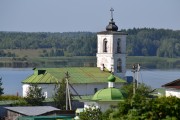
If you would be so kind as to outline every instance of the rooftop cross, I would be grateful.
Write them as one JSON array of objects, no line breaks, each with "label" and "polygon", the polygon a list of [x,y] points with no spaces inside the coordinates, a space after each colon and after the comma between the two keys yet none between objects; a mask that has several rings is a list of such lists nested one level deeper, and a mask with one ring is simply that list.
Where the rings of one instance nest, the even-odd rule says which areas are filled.
[{"label": "rooftop cross", "polygon": [[114,9],[112,8],[110,9],[111,13],[111,18],[113,21],[113,13]]}]

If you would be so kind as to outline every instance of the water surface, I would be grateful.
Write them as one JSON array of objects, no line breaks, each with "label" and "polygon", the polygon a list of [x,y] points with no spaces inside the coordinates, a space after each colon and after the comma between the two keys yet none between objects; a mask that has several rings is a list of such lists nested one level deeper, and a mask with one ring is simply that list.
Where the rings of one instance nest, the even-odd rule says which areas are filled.
[{"label": "water surface", "polygon": [[[0,68],[0,77],[2,77],[2,80],[5,94],[11,94],[16,95],[17,93],[20,95],[22,95],[22,86],[21,81],[23,80],[32,74],[33,74],[33,72],[32,68]],[[153,88],[159,88],[164,84],[166,83],[180,78],[180,69],[170,70],[151,69],[141,69],[139,76],[139,82],[143,82],[148,85],[152,87]],[[133,76],[131,70],[127,70],[126,76]]]}]

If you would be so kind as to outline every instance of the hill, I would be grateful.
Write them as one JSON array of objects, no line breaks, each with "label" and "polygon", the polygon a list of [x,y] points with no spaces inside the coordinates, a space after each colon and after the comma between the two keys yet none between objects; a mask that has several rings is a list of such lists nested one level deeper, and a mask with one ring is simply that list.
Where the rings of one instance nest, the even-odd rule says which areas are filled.
[{"label": "hill", "polygon": [[[95,56],[97,49],[97,40],[96,33],[88,32],[74,32],[56,33],[40,32],[36,33],[18,32],[0,32],[0,57],[19,57],[24,56],[35,57],[39,56],[40,57],[44,57],[67,56]],[[180,56],[180,31],[167,30],[163,29],[145,28],[133,28],[135,29],[121,30],[128,33],[127,42],[127,56],[152,56],[165,57],[174,58]]]}]

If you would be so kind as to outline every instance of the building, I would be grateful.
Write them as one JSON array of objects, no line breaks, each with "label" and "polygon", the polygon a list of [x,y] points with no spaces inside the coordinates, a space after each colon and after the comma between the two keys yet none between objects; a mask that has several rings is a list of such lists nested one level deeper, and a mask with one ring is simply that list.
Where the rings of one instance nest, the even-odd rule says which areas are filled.
[{"label": "building", "polygon": [[[97,33],[97,41],[98,45],[97,56],[97,67],[80,67],[58,68],[52,68],[38,69],[34,69],[34,74],[22,81],[23,85],[23,97],[25,97],[29,87],[32,84],[38,84],[39,87],[41,87],[46,97],[51,97],[54,93],[54,91],[55,83],[60,82],[64,77],[65,79],[65,73],[67,73],[68,72],[70,76],[69,81],[71,85],[70,91],[74,94],[82,96],[88,95],[92,95],[98,91],[99,89],[106,88],[106,79],[112,72],[115,76],[116,80],[116,87],[118,88],[122,86],[126,81],[123,79],[125,79],[126,67],[126,38],[127,34],[118,30],[118,26],[115,23],[112,16],[110,23],[106,26],[106,31],[104,31]],[[113,9],[111,9],[111,15],[113,16]]]},{"label": "building", "polygon": [[[102,69],[106,69],[113,72],[115,75],[121,78],[125,78],[126,68],[126,38],[127,34],[123,32],[119,31],[118,30],[118,25],[117,27],[114,21],[113,20],[113,16],[110,21],[106,28],[106,31],[104,31],[97,33],[97,39],[98,37],[97,44],[97,67],[101,68]],[[113,11],[111,8],[111,12]]]},{"label": "building", "polygon": [[47,116],[57,115],[57,114],[59,110],[59,109],[49,106],[26,106],[22,107],[5,107],[6,110],[7,108],[7,115],[6,119],[9,120],[16,120],[18,117],[23,116]]},{"label": "building", "polygon": [[175,96],[179,98],[180,98],[180,79],[176,79],[178,80],[175,80],[171,82],[167,83],[161,86],[165,88],[165,94],[167,97],[170,96]]},{"label": "building", "polygon": [[110,106],[116,106],[120,101],[124,101],[124,97],[120,90],[121,89],[118,89],[114,87],[116,85],[114,84],[116,79],[114,76],[115,75],[110,75],[108,78],[108,88],[102,89],[101,89],[95,93],[93,97],[89,100],[84,100],[84,108],[88,108],[90,106],[94,106],[98,108],[102,108],[101,109],[104,113],[108,108],[109,110]]},{"label": "building", "polygon": [[[102,71],[98,68],[94,67],[71,67],[66,68],[54,68],[38,69],[34,69],[34,73],[23,81],[22,80],[23,86],[23,96],[24,98],[27,94],[28,89],[30,85],[34,84],[38,84],[39,87],[41,87],[43,92],[46,97],[47,98],[52,97],[54,94],[55,87],[56,83],[61,82],[62,79],[65,78],[65,74],[68,70],[69,76],[70,74],[69,82],[71,85],[70,90],[73,95],[78,95],[82,96],[87,95],[92,95],[100,89],[104,88],[108,85],[106,85],[106,80],[107,78],[111,73],[107,71]],[[126,81],[120,78],[116,77],[117,81],[116,87],[121,87]]]}]

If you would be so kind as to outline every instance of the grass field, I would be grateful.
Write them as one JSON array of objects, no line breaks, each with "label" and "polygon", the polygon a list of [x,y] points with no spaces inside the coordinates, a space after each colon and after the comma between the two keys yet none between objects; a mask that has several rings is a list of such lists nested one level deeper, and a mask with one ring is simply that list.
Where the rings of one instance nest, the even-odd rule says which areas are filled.
[{"label": "grass field", "polygon": [[[35,67],[33,66],[42,67],[53,67],[72,66],[96,66],[96,56],[82,56],[64,57],[66,56],[58,57],[39,57],[43,52],[44,50],[49,51],[51,50],[49,49],[18,49],[10,50],[11,49],[3,51],[8,52],[15,53],[17,57],[14,58],[10,57],[0,57],[0,67],[4,67],[8,66],[9,67],[13,67],[14,65],[19,66],[15,64],[20,64],[22,63],[26,65],[20,65],[20,66],[24,66]],[[168,58],[152,56],[127,56],[127,68],[131,68],[133,64],[137,64],[138,63],[142,65],[143,66],[150,68],[180,68],[180,57],[178,58]]]},{"label": "grass field", "polygon": [[39,57],[41,53],[42,55],[43,51],[43,50],[47,50],[47,51],[50,49],[7,49],[3,50],[7,53],[8,52],[15,53],[17,57],[22,57],[26,56],[31,57]]}]

